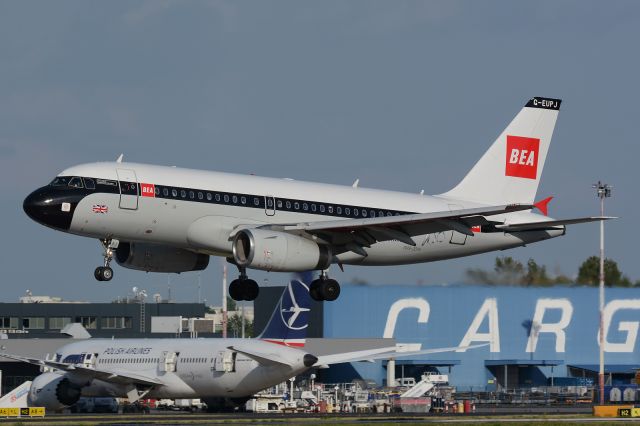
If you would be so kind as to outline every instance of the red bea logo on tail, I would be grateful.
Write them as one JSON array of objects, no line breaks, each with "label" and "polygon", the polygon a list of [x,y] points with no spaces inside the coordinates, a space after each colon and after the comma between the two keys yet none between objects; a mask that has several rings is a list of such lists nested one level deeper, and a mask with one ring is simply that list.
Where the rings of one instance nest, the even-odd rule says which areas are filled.
[{"label": "red bea logo on tail", "polygon": [[539,147],[540,139],[518,136],[507,135],[506,166],[505,175],[508,176],[532,179],[537,179],[537,171]]}]

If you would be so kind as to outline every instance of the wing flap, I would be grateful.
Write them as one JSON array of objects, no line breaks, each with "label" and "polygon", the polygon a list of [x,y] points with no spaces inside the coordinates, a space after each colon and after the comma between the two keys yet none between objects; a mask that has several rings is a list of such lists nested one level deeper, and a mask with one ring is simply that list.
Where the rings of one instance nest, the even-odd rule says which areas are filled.
[{"label": "wing flap", "polygon": [[[401,226],[431,222],[435,222],[448,229],[454,229],[451,223],[446,220],[457,220],[475,216],[489,216],[527,210],[531,210],[533,206],[529,204],[512,204],[510,205],[490,206],[484,207],[425,213],[410,214],[399,216],[389,216],[372,218],[356,219],[334,220],[305,223],[284,226],[284,231],[304,231],[313,233],[320,231],[352,231],[360,229],[366,229],[378,227],[391,228]],[[461,229],[459,222],[454,226]]]},{"label": "wing flap", "polygon": [[544,230],[561,226],[607,220],[616,219],[618,217],[602,216],[597,216],[595,217],[586,217],[569,219],[565,219],[545,221],[534,222],[515,224],[496,225],[497,229],[509,232],[536,230]]}]

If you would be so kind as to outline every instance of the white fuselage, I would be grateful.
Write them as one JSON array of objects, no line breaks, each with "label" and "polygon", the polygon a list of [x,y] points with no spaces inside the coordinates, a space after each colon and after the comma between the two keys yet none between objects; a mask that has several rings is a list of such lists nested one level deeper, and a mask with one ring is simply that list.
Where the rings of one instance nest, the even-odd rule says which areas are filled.
[{"label": "white fuselage", "polygon": [[[203,339],[95,339],[69,344],[59,349],[56,356],[59,361],[69,362],[69,356],[82,358],[87,354],[93,354],[90,361],[79,365],[111,372],[115,374],[143,376],[160,382],[144,397],[155,398],[184,398],[245,397],[282,382],[308,369],[302,361],[306,351],[260,340],[203,338]],[[81,373],[61,373],[82,387],[82,396],[102,396],[125,397],[130,389],[126,384],[109,383],[95,378],[87,381]],[[227,349],[236,344],[250,344],[253,349],[275,355],[291,365],[262,365],[241,353]],[[39,389],[32,389],[35,396]]]},{"label": "white fuselage", "polygon": [[[267,224],[294,224],[327,220],[386,216],[413,213],[439,212],[484,206],[481,204],[443,197],[271,178],[141,164],[113,162],[87,164],[71,167],[58,176],[79,176],[114,181],[135,179],[140,185],[141,195],[126,195],[118,193],[91,192],[80,201],[74,211],[68,232],[95,238],[114,238],[123,241],[144,242],[172,246],[207,254],[230,257],[232,253],[231,235],[239,228]],[[367,257],[349,250],[336,256],[338,262],[349,264],[374,265],[391,265],[427,262],[510,248],[562,235],[565,229],[513,233],[495,232],[488,233],[478,232],[471,237],[452,230],[413,236],[414,246],[395,240],[374,243],[366,249]],[[541,221],[548,218],[531,212],[515,212],[489,218],[502,223]],[[103,211],[96,212],[96,206],[101,206]]]}]

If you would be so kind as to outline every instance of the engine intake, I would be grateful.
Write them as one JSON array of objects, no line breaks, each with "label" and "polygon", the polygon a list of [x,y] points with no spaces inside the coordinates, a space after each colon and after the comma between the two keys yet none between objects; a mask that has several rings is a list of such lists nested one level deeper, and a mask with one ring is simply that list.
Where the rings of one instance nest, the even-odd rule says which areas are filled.
[{"label": "engine intake", "polygon": [[238,266],[268,271],[289,272],[298,272],[328,268],[332,260],[332,254],[328,246],[318,244],[306,238],[284,232],[259,229],[245,229],[240,231],[235,235],[232,247],[234,259]]},{"label": "engine intake", "polygon": [[116,262],[120,265],[127,268],[149,272],[160,272],[175,273],[204,270],[208,266],[209,260],[209,256],[204,254],[195,253],[191,251],[174,247],[142,243],[124,242],[120,242],[115,255]]},{"label": "engine intake", "polygon": [[82,386],[72,382],[66,377],[60,374],[48,372],[37,376],[33,381],[28,396],[28,404],[31,406],[42,406],[50,410],[55,411],[60,410],[77,403],[81,396]]}]

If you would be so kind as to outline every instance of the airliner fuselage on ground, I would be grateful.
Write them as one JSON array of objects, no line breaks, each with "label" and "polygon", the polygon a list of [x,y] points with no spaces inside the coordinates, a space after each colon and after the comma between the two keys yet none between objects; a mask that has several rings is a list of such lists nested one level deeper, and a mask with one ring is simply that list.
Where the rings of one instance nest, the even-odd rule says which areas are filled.
[{"label": "airliner fuselage on ground", "polygon": [[325,367],[333,364],[366,360],[384,359],[465,350],[483,345],[465,346],[431,349],[409,352],[395,346],[315,356],[303,348],[309,319],[310,301],[309,290],[303,282],[293,280],[285,289],[264,331],[255,339],[88,339],[66,345],[57,350],[54,358],[42,360],[0,352],[0,356],[41,366],[44,372],[33,380],[29,391],[28,400],[30,406],[43,406],[50,410],[59,410],[75,404],[81,396],[103,396],[127,397],[130,403],[142,398],[203,398],[210,406],[221,398],[239,403],[259,391],[283,382],[313,367]]},{"label": "airliner fuselage on ground", "polygon": [[[97,280],[110,280],[113,273],[109,265],[113,255],[120,265],[139,270],[161,272],[180,272],[205,269],[210,255],[226,257],[240,268],[240,277],[230,284],[230,295],[237,300],[254,300],[258,293],[257,283],[246,276],[246,268],[292,272],[310,270],[322,271],[320,277],[311,284],[310,293],[315,300],[336,300],[340,290],[338,283],[325,274],[330,265],[395,265],[435,261],[516,247],[563,235],[567,224],[603,219],[594,217],[563,220],[554,220],[533,211],[535,197],[560,106],[560,99],[532,98],[462,181],[449,192],[434,196],[280,179],[123,162],[119,161],[78,165],[63,171],[48,185],[33,192],[24,200],[24,210],[32,219],[55,229],[100,240],[105,248],[104,265],[95,270]],[[537,205],[546,212],[546,203]]]}]

